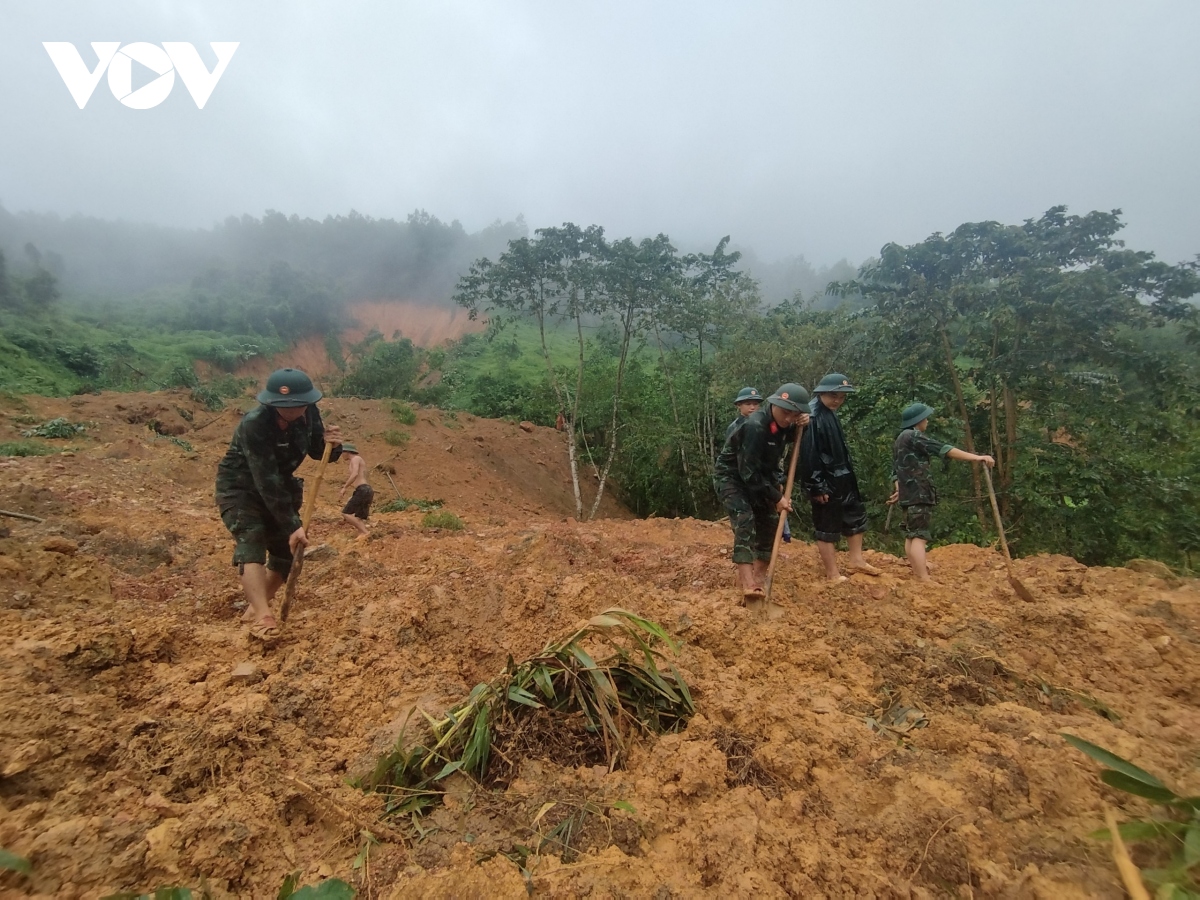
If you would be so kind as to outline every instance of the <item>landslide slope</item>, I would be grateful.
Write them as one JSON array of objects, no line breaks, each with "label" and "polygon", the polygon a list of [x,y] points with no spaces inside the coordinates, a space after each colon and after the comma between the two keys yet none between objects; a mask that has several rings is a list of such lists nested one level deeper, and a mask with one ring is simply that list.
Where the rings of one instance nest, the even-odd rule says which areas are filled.
[{"label": "landslide slope", "polygon": [[[179,393],[3,401],[0,442],[53,415],[91,423],[63,454],[0,460],[0,508],[44,517],[43,523],[0,518],[0,697],[0,845],[32,860],[33,876],[0,875],[0,896],[85,897],[170,884],[205,885],[215,897],[272,897],[287,873],[352,880],[367,897],[734,897],[1122,897],[1104,846],[1087,838],[1108,802],[1135,816],[1147,808],[1100,784],[1096,766],[1057,737],[1070,731],[1136,761],[1181,791],[1200,792],[1200,592],[1195,584],[1124,569],[1087,568],[1063,556],[1018,560],[1015,569],[1039,602],[1024,604],[1011,593],[1000,556],[985,547],[949,546],[932,552],[940,585],[916,589],[899,559],[873,554],[885,575],[828,587],[817,581],[815,548],[795,542],[786,549],[776,584],[785,615],[761,621],[735,604],[726,525],[689,520],[634,520],[614,503],[596,523],[576,523],[559,434],[423,409],[400,447],[381,437],[398,427],[381,403],[334,399],[321,407],[355,439],[370,465],[384,462],[404,497],[440,500],[467,525],[460,533],[423,528],[419,510],[376,515],[371,540],[357,545],[336,512],[344,466],[329,468],[312,536],[328,548],[306,562],[299,599],[281,640],[270,648],[249,640],[239,622],[230,543],[211,502],[212,477],[238,413],[215,420]],[[684,733],[640,741],[621,771],[528,758],[502,792],[457,786],[418,829],[376,823],[382,803],[345,783],[391,745],[414,705],[438,711],[586,617],[618,605],[664,624],[684,645],[678,660],[699,709]],[[379,470],[371,474],[380,502],[394,491]]]}]

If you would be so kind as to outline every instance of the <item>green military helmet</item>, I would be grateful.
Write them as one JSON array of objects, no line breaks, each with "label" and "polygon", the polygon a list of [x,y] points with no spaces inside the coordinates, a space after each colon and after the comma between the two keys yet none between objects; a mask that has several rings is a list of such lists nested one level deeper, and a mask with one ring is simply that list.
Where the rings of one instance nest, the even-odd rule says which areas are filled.
[{"label": "green military helmet", "polygon": [[268,378],[264,390],[259,393],[257,398],[260,403],[275,407],[296,407],[308,405],[319,401],[323,395],[313,384],[308,375],[298,369],[285,368],[274,371]]},{"label": "green military helmet", "polygon": [[776,392],[767,398],[768,403],[796,412],[807,412],[810,399],[809,392],[802,386],[796,383],[786,383],[778,388]]},{"label": "green military helmet", "polygon": [[350,442],[343,442],[341,446],[343,453],[358,453],[356,446]]},{"label": "green military helmet", "polygon": [[742,388],[739,392],[734,401],[735,405],[748,401],[761,402],[763,398],[759,391],[756,388],[747,386]]},{"label": "green military helmet", "polygon": [[935,412],[934,408],[920,402],[916,402],[903,409],[901,425],[905,429],[913,427],[928,418]]},{"label": "green military helmet", "polygon": [[838,373],[830,373],[823,377],[814,390],[815,393],[848,393],[855,392],[857,389],[844,374]]}]

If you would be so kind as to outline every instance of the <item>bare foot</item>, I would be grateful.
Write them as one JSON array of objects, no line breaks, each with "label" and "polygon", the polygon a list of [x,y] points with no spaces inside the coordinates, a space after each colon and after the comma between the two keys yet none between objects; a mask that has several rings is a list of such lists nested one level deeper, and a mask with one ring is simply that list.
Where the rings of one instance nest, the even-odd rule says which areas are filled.
[{"label": "bare foot", "polygon": [[848,577],[840,574],[831,577],[828,575],[826,579],[829,584],[836,584],[848,581]]}]

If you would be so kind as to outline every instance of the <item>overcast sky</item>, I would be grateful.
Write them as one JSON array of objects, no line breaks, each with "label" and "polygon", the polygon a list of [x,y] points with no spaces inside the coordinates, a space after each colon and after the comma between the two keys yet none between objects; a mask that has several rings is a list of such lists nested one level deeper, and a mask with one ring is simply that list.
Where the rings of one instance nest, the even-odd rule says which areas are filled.
[{"label": "overcast sky", "polygon": [[[523,213],[531,228],[566,222],[603,225],[611,236],[669,234],[680,245],[713,245],[724,233],[768,260],[802,253],[814,264],[864,260],[888,241],[911,243],[971,220],[1021,221],[1062,203],[1076,213],[1122,208],[1128,243],[1175,263],[1200,251],[1200,2],[1014,2],[912,2],[905,0],[806,2],[555,2],[538,0],[260,3],[171,0],[157,2],[0,0],[0,206],[206,228],[228,215],[276,210],[319,218],[355,209],[369,216],[402,218],[418,207],[472,230]],[[216,60],[208,41],[241,42],[204,109],[198,109],[179,78],[161,106],[139,110],[121,105],[103,77],[83,111],[73,100],[41,42],[73,41],[90,69],[97,63],[90,41],[192,42],[210,69]],[[154,76],[134,62],[134,89]]]}]

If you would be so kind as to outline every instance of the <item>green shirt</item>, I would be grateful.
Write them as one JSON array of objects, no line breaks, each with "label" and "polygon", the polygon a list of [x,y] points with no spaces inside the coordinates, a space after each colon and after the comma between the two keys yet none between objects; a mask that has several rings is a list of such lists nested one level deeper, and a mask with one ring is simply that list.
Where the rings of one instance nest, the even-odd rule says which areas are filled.
[{"label": "green shirt", "polygon": [[930,478],[930,464],[933,457],[944,457],[954,447],[928,436],[917,428],[908,428],[901,432],[894,444],[893,457],[894,461],[893,476],[899,487],[899,502],[902,507],[917,505],[936,505],[937,495]]},{"label": "green shirt", "polygon": [[[246,414],[236,428],[228,450],[218,467],[216,483],[216,501],[222,509],[236,506],[245,498],[257,498],[276,521],[290,533],[302,526],[292,486],[296,483],[293,474],[307,456],[320,460],[325,447],[323,422],[316,405],[309,405],[304,417],[281,429],[273,407],[261,405]],[[331,451],[331,462],[341,456],[339,447]]]},{"label": "green shirt", "polygon": [[779,487],[781,462],[795,441],[797,430],[795,426],[781,427],[773,420],[770,403],[764,403],[760,408],[743,419],[730,434],[714,466],[714,482],[719,485],[726,482],[739,483],[745,490],[753,504],[773,507],[783,495]]}]

